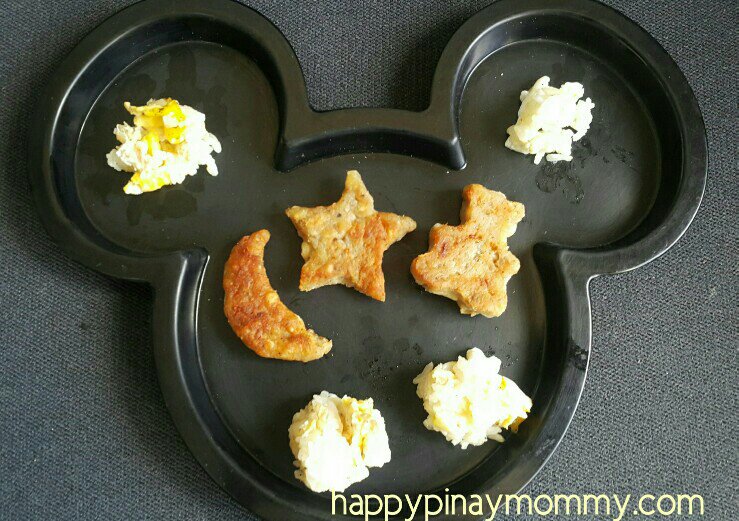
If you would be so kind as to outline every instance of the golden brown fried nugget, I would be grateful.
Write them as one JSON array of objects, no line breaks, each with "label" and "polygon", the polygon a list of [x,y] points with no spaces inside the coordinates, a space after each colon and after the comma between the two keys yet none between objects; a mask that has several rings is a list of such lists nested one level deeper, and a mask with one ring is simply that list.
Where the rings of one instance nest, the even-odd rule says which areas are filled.
[{"label": "golden brown fried nugget", "polygon": [[430,231],[429,251],[415,258],[411,265],[411,271],[416,281],[428,291],[458,301],[461,313],[472,315],[481,314],[490,318],[500,316],[505,310],[507,303],[506,285],[511,276],[519,272],[520,262],[508,249],[507,239],[515,232],[518,222],[524,217],[525,211],[521,203],[508,201],[503,193],[490,190],[476,183],[463,188],[463,203],[460,214],[462,223],[458,226],[436,224]]},{"label": "golden brown fried nugget", "polygon": [[308,291],[325,285],[342,284],[380,301],[385,301],[384,275],[382,269],[383,254],[391,245],[416,228],[416,222],[409,217],[391,213],[377,212],[374,208],[374,202],[357,171],[348,171],[344,190],[340,199],[332,205],[309,208],[294,206],[286,210],[287,216],[291,219],[303,241],[301,253],[305,261],[301,271],[300,286],[301,291]]},{"label": "golden brown fried nugget", "polygon": [[243,237],[233,248],[224,268],[223,286],[225,292],[224,311],[229,323],[234,331],[245,344],[261,357],[307,362],[319,358],[331,350],[332,345],[331,341],[318,335],[312,330],[306,329],[303,320],[284,305],[270,283],[266,273],[263,260],[264,248],[270,237],[270,233],[265,229]]}]

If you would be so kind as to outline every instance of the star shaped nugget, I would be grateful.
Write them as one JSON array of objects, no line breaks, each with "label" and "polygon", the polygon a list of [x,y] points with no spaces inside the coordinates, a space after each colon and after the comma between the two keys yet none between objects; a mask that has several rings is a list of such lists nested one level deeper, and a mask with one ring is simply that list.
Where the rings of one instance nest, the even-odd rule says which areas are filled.
[{"label": "star shaped nugget", "polygon": [[304,292],[326,285],[343,284],[380,301],[385,301],[384,275],[382,269],[383,254],[391,245],[416,228],[416,222],[409,217],[374,210],[374,200],[362,181],[358,171],[348,171],[344,190],[340,199],[332,205],[310,208],[294,206],[286,210],[286,214],[292,221],[303,241],[301,251],[305,263],[302,268],[299,288]]},{"label": "star shaped nugget", "polygon": [[518,272],[521,263],[508,249],[507,239],[515,232],[518,222],[524,217],[525,211],[521,203],[508,201],[503,193],[489,190],[477,183],[463,188],[463,204],[460,212],[461,224],[457,226],[436,224],[430,231],[429,251],[415,258],[411,265],[411,271],[416,281],[428,291],[458,301],[461,313],[472,315],[481,314],[489,318],[500,316],[505,310],[507,303],[506,285],[511,276]]}]

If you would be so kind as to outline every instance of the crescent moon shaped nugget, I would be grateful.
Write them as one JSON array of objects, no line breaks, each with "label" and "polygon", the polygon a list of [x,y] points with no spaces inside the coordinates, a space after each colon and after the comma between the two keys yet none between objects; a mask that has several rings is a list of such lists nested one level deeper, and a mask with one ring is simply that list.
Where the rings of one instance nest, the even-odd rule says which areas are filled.
[{"label": "crescent moon shaped nugget", "polygon": [[461,313],[473,316],[481,314],[489,318],[500,316],[505,310],[507,305],[506,285],[511,276],[517,273],[521,262],[509,251],[507,240],[515,231],[518,223],[525,215],[524,204],[506,200],[505,194],[487,189],[477,183],[463,188],[463,204],[460,212],[461,224],[457,226],[437,224],[430,230],[429,251],[415,258],[411,265],[411,271],[416,281],[429,292],[457,300]]},{"label": "crescent moon shaped nugget", "polygon": [[303,241],[301,249],[302,256],[305,261],[301,271],[300,291],[308,291],[325,285],[342,284],[380,301],[385,301],[384,275],[382,269],[383,253],[394,243],[416,228],[416,222],[409,217],[375,210],[373,199],[356,170],[348,171],[344,190],[340,199],[332,205],[309,208],[296,206],[287,209],[286,213],[293,223]]},{"label": "crescent moon shaped nugget", "polygon": [[260,230],[250,235],[244,236],[233,248],[224,268],[223,286],[225,292],[224,311],[230,325],[239,338],[260,357],[307,362],[320,358],[331,350],[332,345],[331,341],[318,335],[312,330],[306,329],[303,320],[284,305],[270,283],[263,263],[264,249],[270,237],[268,230]]}]

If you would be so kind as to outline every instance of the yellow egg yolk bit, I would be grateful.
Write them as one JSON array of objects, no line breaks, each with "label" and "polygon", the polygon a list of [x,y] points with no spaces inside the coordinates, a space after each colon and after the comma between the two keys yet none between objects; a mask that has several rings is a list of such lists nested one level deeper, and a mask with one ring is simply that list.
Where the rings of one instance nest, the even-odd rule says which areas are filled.
[{"label": "yellow egg yolk bit", "polygon": [[[134,125],[140,127],[146,132],[143,139],[147,146],[147,154],[152,157],[161,151],[176,153],[176,145],[183,142],[186,126],[180,124],[187,120],[178,101],[170,98],[166,98],[166,104],[162,106],[153,105],[134,106],[127,102],[124,105],[127,111],[134,116]],[[161,171],[143,178],[141,171],[136,170],[126,186],[137,185],[144,192],[153,191],[172,183],[169,174],[165,171]],[[165,117],[170,125],[173,119],[178,126],[166,126]]]}]

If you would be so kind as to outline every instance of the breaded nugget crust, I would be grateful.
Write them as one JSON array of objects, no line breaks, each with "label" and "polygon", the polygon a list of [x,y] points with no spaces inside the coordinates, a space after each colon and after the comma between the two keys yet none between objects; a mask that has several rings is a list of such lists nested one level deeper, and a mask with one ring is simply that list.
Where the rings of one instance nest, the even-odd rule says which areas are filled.
[{"label": "breaded nugget crust", "polygon": [[416,281],[428,291],[458,301],[461,313],[472,315],[481,314],[490,318],[499,316],[505,311],[507,304],[506,285],[511,276],[518,272],[521,263],[508,249],[507,239],[515,232],[518,222],[524,217],[525,211],[523,204],[507,200],[504,194],[490,190],[477,183],[463,188],[463,203],[460,214],[461,224],[457,226],[436,224],[430,231],[429,251],[415,258],[411,265],[411,271]]},{"label": "breaded nugget crust", "polygon": [[342,284],[380,301],[385,301],[384,275],[382,269],[383,254],[391,245],[416,228],[416,222],[409,217],[385,212],[377,212],[374,208],[374,202],[357,171],[348,171],[344,190],[340,199],[332,205],[309,208],[296,206],[287,209],[286,214],[291,219],[303,241],[301,251],[305,262],[301,271],[300,286],[301,291],[308,291],[325,285]]},{"label": "breaded nugget crust", "polygon": [[284,305],[270,283],[265,270],[263,259],[265,246],[271,234],[265,229],[243,237],[233,248],[224,268],[223,286],[225,292],[224,311],[228,321],[234,331],[245,344],[257,354],[263,357],[306,362],[320,358],[332,348],[332,341],[318,335],[312,330],[306,329],[303,320]]}]

